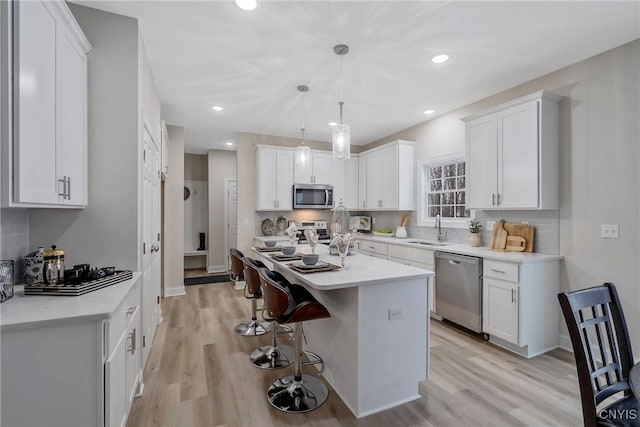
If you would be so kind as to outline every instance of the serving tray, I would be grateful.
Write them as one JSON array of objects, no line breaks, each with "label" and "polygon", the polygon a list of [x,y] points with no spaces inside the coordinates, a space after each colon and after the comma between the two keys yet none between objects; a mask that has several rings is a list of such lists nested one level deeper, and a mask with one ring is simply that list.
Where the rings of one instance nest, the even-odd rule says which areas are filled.
[{"label": "serving tray", "polygon": [[340,270],[340,266],[329,263],[325,266],[314,268],[299,268],[294,264],[290,264],[286,266],[296,272],[303,274],[308,274],[322,272],[332,271],[336,270]]},{"label": "serving tray", "polygon": [[81,283],[76,285],[68,285],[64,284],[56,285],[50,285],[42,283],[37,283],[24,286],[24,295],[39,295],[62,296],[78,296],[131,279],[133,275],[132,271],[126,270],[124,271],[117,271],[112,275],[103,278]]},{"label": "serving tray", "polygon": [[269,256],[275,260],[278,261],[292,261],[301,260],[302,258],[301,254],[297,253],[292,255],[274,254],[270,254]]},{"label": "serving tray", "polygon": [[281,251],[281,247],[255,247],[256,251],[261,252],[279,252]]}]

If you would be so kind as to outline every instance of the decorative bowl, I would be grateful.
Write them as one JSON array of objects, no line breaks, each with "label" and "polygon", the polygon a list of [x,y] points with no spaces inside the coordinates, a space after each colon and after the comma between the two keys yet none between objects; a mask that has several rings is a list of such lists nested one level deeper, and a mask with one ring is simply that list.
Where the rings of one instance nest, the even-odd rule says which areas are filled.
[{"label": "decorative bowl", "polygon": [[268,241],[264,241],[265,248],[266,247],[270,247],[268,248],[275,247],[277,243],[278,242],[274,240],[270,240]]},{"label": "decorative bowl", "polygon": [[319,259],[319,255],[317,254],[303,254],[302,256],[302,260],[305,265],[314,265],[318,263]]},{"label": "decorative bowl", "polygon": [[285,255],[292,255],[295,253],[296,249],[296,247],[294,246],[282,246],[282,253]]}]

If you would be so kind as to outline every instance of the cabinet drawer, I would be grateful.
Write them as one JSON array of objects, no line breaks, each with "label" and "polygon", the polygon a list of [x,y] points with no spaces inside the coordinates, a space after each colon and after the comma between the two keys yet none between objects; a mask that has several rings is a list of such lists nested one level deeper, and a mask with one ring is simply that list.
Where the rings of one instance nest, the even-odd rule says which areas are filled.
[{"label": "cabinet drawer", "polygon": [[519,283],[519,264],[514,263],[490,260],[484,260],[483,275],[485,277],[493,278],[508,281],[515,283]]},{"label": "cabinet drawer", "polygon": [[360,248],[361,250],[369,253],[387,256],[388,254],[388,244],[372,241],[362,240],[360,243]]},{"label": "cabinet drawer", "polygon": [[120,338],[126,330],[129,321],[134,314],[137,307],[140,306],[140,281],[138,281],[129,291],[124,299],[112,317],[108,322],[108,350],[109,348],[107,355],[111,355],[117,344]]},{"label": "cabinet drawer", "polygon": [[398,245],[388,245],[388,256],[406,260],[413,261],[423,264],[435,265],[434,255],[434,251],[426,249],[417,248]]}]

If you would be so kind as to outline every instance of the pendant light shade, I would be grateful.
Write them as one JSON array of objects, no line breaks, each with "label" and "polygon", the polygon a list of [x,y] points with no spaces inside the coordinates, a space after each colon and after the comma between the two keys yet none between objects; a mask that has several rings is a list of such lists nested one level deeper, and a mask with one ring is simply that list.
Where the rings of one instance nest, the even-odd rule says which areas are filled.
[{"label": "pendant light shade", "polygon": [[296,147],[296,150],[294,158],[295,165],[294,166],[296,171],[304,171],[308,169],[311,161],[311,156],[310,147],[305,145],[305,126],[304,122],[305,112],[305,93],[309,91],[309,87],[305,85],[298,85],[297,90],[302,93],[303,99],[302,104],[302,114],[303,116],[301,132],[302,136],[302,142],[300,146]]},{"label": "pendant light shade", "polygon": [[332,133],[332,157],[336,160],[345,160],[350,158],[350,125],[343,123],[343,107],[344,103],[342,99],[343,86],[342,75],[342,57],[348,53],[349,47],[346,45],[341,44],[334,46],[334,53],[340,57],[340,101],[338,102],[340,119],[339,123],[333,126]]}]

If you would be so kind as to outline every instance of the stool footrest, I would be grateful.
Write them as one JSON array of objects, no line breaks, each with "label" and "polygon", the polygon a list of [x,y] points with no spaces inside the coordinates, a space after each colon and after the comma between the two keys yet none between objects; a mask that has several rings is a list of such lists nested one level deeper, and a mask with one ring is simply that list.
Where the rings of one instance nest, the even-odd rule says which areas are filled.
[{"label": "stool footrest", "polygon": [[307,350],[303,350],[303,353],[307,355],[309,357],[314,359],[315,360],[310,360],[302,363],[302,366],[321,364],[321,368],[319,370],[318,375],[322,375],[325,369],[325,364],[323,359],[318,355],[313,352]]}]

